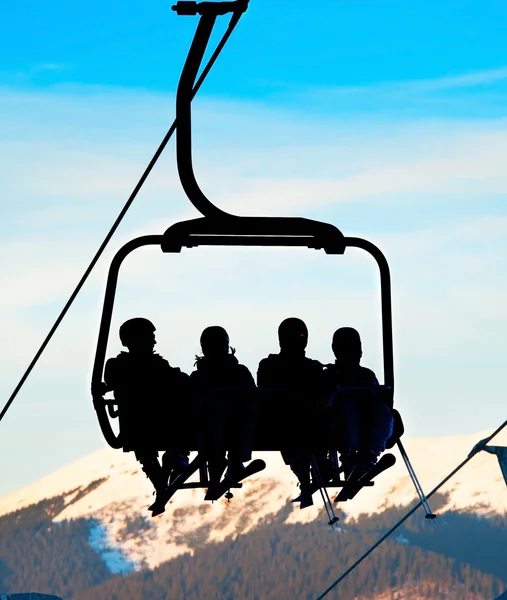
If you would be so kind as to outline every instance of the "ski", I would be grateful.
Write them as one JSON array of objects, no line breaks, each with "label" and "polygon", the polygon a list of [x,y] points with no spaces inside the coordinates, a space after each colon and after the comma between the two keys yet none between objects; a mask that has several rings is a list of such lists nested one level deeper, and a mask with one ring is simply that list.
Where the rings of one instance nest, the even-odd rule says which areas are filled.
[{"label": "ski", "polygon": [[[241,477],[234,480],[230,480],[226,473],[224,479],[217,485],[209,488],[205,496],[205,500],[215,501],[228,492],[232,484],[236,484],[250,476],[265,469],[266,465],[265,461],[261,459],[255,459],[248,464],[241,473]],[[228,498],[229,500],[232,496],[232,493]]]},{"label": "ski", "polygon": [[166,504],[191,475],[196,471],[199,465],[198,459],[197,458],[184,469],[182,471],[162,492],[157,493],[154,503],[148,508],[152,513],[152,517],[154,517],[165,512],[165,508]]},{"label": "ski", "polygon": [[[332,478],[334,479],[327,481],[326,480],[323,486],[324,488],[332,487],[341,486],[342,484],[339,479]],[[312,482],[307,493],[311,496],[321,489],[321,486],[317,482],[313,481]],[[289,502],[294,503],[301,502],[301,493],[296,497]]]},{"label": "ski", "polygon": [[335,499],[335,502],[340,502],[352,499],[366,485],[371,482],[375,477],[395,464],[397,458],[392,454],[389,453],[382,456],[379,460],[370,470],[357,480],[354,480],[347,482]]}]

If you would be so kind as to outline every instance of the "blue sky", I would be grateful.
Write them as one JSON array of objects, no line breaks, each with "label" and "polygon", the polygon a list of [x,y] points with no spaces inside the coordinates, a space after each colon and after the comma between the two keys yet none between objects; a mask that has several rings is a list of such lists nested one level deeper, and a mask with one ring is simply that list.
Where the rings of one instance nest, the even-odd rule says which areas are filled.
[{"label": "blue sky", "polygon": [[[356,86],[375,82],[441,78],[502,67],[505,49],[503,25],[507,16],[507,9],[502,2],[463,2],[458,5],[436,1],[416,2],[387,1],[381,2],[323,0],[317,4],[286,0],[257,0],[251,2],[247,19],[241,24],[241,33],[233,39],[207,87],[208,92],[246,98],[270,96],[274,91],[295,86]],[[27,1],[10,6],[3,25],[2,50],[4,73],[28,78],[35,87],[71,82],[162,90],[173,90],[196,20],[177,16],[171,11],[169,2],[113,1],[106,2],[78,1],[68,4],[55,0],[44,3]],[[67,72],[49,69],[44,72],[43,65],[53,65]],[[234,69],[234,78],[227,77],[230,69]]]},{"label": "blue sky", "polygon": [[[506,417],[501,392],[506,368],[507,234],[507,50],[502,29],[507,10],[502,2],[319,2],[311,11],[303,1],[250,0],[252,4],[195,102],[195,162],[201,186],[219,205],[239,214],[300,215],[335,223],[346,234],[369,238],[383,249],[392,267],[397,387],[396,402],[405,417],[408,435],[429,437],[491,429]],[[0,275],[0,324],[2,333],[0,394],[7,399],[172,121],[177,81],[197,20],[175,16],[166,2],[60,2],[11,4],[0,26]],[[351,324],[362,330],[365,350],[364,363],[381,372],[377,277],[371,261],[354,251],[339,259],[297,250],[241,250],[231,255],[219,249],[198,249],[170,259],[146,252],[128,262],[123,273],[114,327],[136,313],[152,317],[158,327],[158,349],[176,365],[191,371],[201,329],[212,322],[226,325],[241,360],[254,372],[259,359],[277,349],[276,326],[286,315],[302,316],[310,326],[309,355],[330,362],[330,338],[335,327]],[[163,157],[67,319],[1,425],[0,452],[0,493],[16,488],[103,444],[87,394],[108,261],[123,242],[143,233],[161,233],[169,224],[196,214],[179,188],[172,145]],[[119,341],[111,339],[110,354],[120,351]]]}]

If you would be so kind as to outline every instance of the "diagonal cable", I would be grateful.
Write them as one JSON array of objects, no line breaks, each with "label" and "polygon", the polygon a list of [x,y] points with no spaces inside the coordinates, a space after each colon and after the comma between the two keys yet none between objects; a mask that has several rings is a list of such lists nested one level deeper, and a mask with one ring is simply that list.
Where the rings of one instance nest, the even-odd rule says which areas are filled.
[{"label": "diagonal cable", "polygon": [[[102,254],[132,204],[176,129],[178,123],[175,119],[146,168],[134,189],[85,271],[43,342],[6,403],[0,414],[1,421],[22,387],[58,328]],[[198,79],[192,91],[192,100],[196,95],[239,21],[242,11],[233,14],[228,27]]]},{"label": "diagonal cable", "polygon": [[[424,503],[420,500],[415,506],[390,529],[373,545],[359,558],[337,579],[320,595],[315,600],[321,600],[344,579],[366,558],[392,534],[397,529]],[[503,424],[498,427],[489,437],[477,444],[464,460],[427,494],[428,499],[433,495],[460,470],[492,439],[503,429],[507,426],[507,419]]]}]

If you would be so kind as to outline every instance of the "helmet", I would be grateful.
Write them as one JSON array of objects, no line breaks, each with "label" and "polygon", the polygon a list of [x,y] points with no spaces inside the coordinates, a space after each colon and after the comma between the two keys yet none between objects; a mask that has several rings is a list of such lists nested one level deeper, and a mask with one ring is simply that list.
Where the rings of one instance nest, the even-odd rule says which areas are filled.
[{"label": "helmet", "polygon": [[133,342],[141,335],[145,333],[153,333],[156,329],[152,322],[145,318],[137,317],[125,321],[120,327],[119,332],[120,340],[124,346],[128,346]]},{"label": "helmet", "polygon": [[278,333],[280,348],[285,349],[299,349],[304,350],[306,347],[308,339],[308,330],[306,324],[300,319],[295,317],[291,317],[284,320],[279,326]]},{"label": "helmet", "polygon": [[200,340],[201,347],[204,355],[210,355],[219,353],[223,353],[227,354],[229,349],[229,337],[227,332],[222,326],[211,326],[204,329],[201,335]]},{"label": "helmet", "polygon": [[359,358],[362,354],[362,347],[360,335],[358,331],[351,327],[343,327],[336,330],[333,336],[332,345],[333,352],[337,355],[339,353],[353,354],[355,355],[359,354]]}]

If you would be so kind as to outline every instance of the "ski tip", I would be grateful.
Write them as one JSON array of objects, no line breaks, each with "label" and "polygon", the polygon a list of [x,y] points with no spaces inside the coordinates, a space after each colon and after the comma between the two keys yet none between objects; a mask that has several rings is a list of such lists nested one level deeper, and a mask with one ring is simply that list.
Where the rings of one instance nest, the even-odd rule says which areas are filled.
[{"label": "ski tip", "polygon": [[314,503],[312,498],[307,499],[303,500],[300,503],[300,508],[301,510],[307,508],[311,506],[313,506]]},{"label": "ski tip", "polygon": [[152,512],[152,518],[164,513],[165,511],[165,506],[163,507],[154,507],[151,512]]},{"label": "ski tip", "polygon": [[211,502],[218,500],[223,493],[225,493],[226,490],[220,494],[218,494],[218,491],[214,489],[210,490],[209,487],[204,497],[205,502],[206,501],[213,501]]},{"label": "ski tip", "polygon": [[386,463],[391,463],[391,465],[394,465],[396,462],[396,457],[394,454],[388,453],[381,457],[382,460],[383,458]]},{"label": "ski tip", "polygon": [[340,492],[336,497],[334,500],[334,502],[338,503],[339,502],[343,502],[349,499],[347,495]]}]

